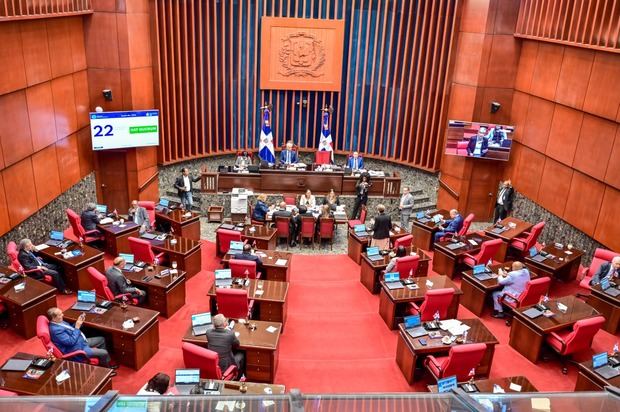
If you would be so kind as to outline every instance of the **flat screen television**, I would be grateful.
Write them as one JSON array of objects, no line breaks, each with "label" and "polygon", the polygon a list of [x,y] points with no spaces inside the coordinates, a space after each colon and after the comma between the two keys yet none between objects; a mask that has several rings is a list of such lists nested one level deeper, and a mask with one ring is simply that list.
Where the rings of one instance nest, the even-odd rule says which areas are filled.
[{"label": "flat screen television", "polygon": [[450,120],[448,126],[445,154],[492,160],[498,160],[505,161],[509,160],[513,140],[514,126],[502,125],[487,123],[470,122],[454,120]]},{"label": "flat screen television", "polygon": [[92,149],[96,151],[101,150],[149,146],[155,146],[159,145],[159,110],[104,112],[90,112],[90,123],[92,142]]}]

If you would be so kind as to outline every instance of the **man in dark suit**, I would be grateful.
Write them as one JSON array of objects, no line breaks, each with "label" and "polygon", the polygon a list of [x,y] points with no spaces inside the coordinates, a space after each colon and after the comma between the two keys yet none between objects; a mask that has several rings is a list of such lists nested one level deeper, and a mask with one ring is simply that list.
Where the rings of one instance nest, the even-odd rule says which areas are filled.
[{"label": "man in dark suit", "polygon": [[238,376],[243,375],[244,363],[244,356],[243,352],[233,352],[234,349],[239,347],[240,343],[234,332],[227,328],[228,324],[226,317],[222,314],[218,314],[212,318],[213,328],[206,331],[207,344],[207,348],[218,353],[219,357],[219,365],[222,372],[226,371],[232,364],[237,365],[239,372]]},{"label": "man in dark suit", "polygon": [[600,283],[604,278],[609,278],[611,282],[615,278],[620,277],[620,256],[615,256],[611,262],[607,262],[602,264],[597,271],[593,276],[590,282],[590,285],[596,285]]},{"label": "man in dark suit", "polygon": [[280,202],[279,206],[277,210],[273,212],[273,217],[274,223],[276,218],[277,217],[281,217],[290,218],[292,215],[292,213],[286,209],[287,205],[285,202]]},{"label": "man in dark suit", "polygon": [[97,212],[95,203],[88,203],[85,210],[81,213],[81,223],[83,227],[86,231],[96,230],[97,229],[96,225],[100,223],[100,217]]},{"label": "man in dark suit", "polygon": [[290,142],[287,142],[285,150],[282,150],[280,156],[280,163],[285,165],[294,164],[298,162],[298,158],[297,153],[293,148],[293,143],[289,141]]},{"label": "man in dark suit", "polygon": [[234,260],[243,260],[252,261],[256,263],[256,271],[262,271],[262,261],[259,256],[252,254],[252,246],[246,242],[243,247],[243,253],[234,255]]},{"label": "man in dark suit", "polygon": [[468,156],[479,157],[484,157],[488,150],[488,138],[486,137],[487,129],[485,126],[480,126],[479,130],[477,135],[470,138],[467,149]]},{"label": "man in dark suit", "polygon": [[364,162],[362,157],[360,157],[358,152],[354,151],[351,157],[350,156],[347,163],[347,167],[350,168],[355,171],[355,170],[364,169]]},{"label": "man in dark suit", "polygon": [[374,218],[373,232],[371,246],[378,246],[382,250],[387,250],[389,247],[390,232],[392,227],[391,217],[385,213],[385,206],[382,204],[378,204],[377,209],[378,215]]},{"label": "man in dark suit", "polygon": [[61,267],[57,265],[45,262],[40,257],[36,255],[36,249],[30,239],[22,239],[19,244],[18,260],[23,268],[27,271],[38,269],[28,274],[31,277],[37,280],[42,280],[46,274],[52,277],[53,282],[57,289],[65,294],[70,294],[73,292],[66,288],[63,271]]},{"label": "man in dark suit", "polygon": [[174,186],[177,190],[178,195],[181,201],[182,205],[185,210],[191,210],[193,204],[192,189],[192,184],[200,180],[200,176],[194,178],[189,175],[189,169],[184,167],[181,171],[181,176],[176,178]]},{"label": "man in dark suit", "polygon": [[108,285],[110,289],[115,296],[123,294],[130,294],[132,298],[137,299],[139,304],[142,304],[145,300],[146,296],[146,292],[133,286],[130,280],[125,277],[122,270],[127,262],[121,257],[116,257],[113,262],[113,265],[106,271],[105,275],[108,281]]},{"label": "man in dark suit", "polygon": [[512,211],[512,207],[514,198],[514,190],[511,185],[511,180],[507,180],[503,182],[502,186],[499,191],[496,200],[495,210],[494,217],[494,222],[502,220]]},{"label": "man in dark suit", "polygon": [[464,220],[460,214],[456,209],[450,210],[450,215],[451,219],[447,220],[442,220],[441,225],[444,229],[435,233],[434,237],[434,241],[437,242],[441,239],[440,238],[450,233],[457,233],[462,228]]}]

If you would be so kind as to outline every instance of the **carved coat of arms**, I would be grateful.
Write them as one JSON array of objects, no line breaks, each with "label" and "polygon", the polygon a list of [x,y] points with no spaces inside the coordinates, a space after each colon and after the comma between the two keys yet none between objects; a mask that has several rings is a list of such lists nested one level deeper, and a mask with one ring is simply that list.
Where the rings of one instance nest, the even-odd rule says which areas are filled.
[{"label": "carved coat of arms", "polygon": [[288,35],[280,39],[279,60],[281,64],[279,71],[284,76],[318,77],[324,74],[323,68],[326,56],[325,48],[322,41],[312,34],[304,32],[296,32]]}]

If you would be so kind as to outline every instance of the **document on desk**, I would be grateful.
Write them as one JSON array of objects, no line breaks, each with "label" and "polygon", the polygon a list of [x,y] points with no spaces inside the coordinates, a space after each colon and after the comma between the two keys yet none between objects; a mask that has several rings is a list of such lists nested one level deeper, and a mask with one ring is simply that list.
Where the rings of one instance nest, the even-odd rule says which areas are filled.
[{"label": "document on desk", "polygon": [[516,392],[521,392],[522,388],[522,386],[515,383],[511,382],[509,386],[509,389]]},{"label": "document on desk", "polygon": [[448,332],[454,336],[458,336],[463,334],[464,332],[469,330],[470,328],[468,325],[462,324],[461,325],[455,326],[448,329]]},{"label": "document on desk", "polygon": [[281,266],[285,266],[287,264],[288,260],[286,259],[278,259],[275,263],[276,265]]},{"label": "document on desk", "polygon": [[50,246],[44,243],[36,246],[35,245],[35,249],[38,251],[44,250],[45,249],[49,247]]},{"label": "document on desk", "polygon": [[216,412],[217,411],[225,411],[223,410],[233,411],[235,408],[235,401],[218,401],[218,402],[215,407]]},{"label": "document on desk", "polygon": [[262,296],[264,294],[264,290],[260,289],[256,289],[258,290],[255,290],[254,295],[257,296]]},{"label": "document on desk", "polygon": [[550,398],[532,398],[531,401],[531,406],[533,411],[546,412],[550,412],[551,410]]},{"label": "document on desk", "polygon": [[270,326],[266,328],[266,331],[270,333],[274,333],[279,328],[272,326]]},{"label": "document on desk", "polygon": [[440,328],[445,331],[450,329],[456,327],[460,326],[462,324],[459,320],[455,319],[450,319],[446,320],[440,321]]}]

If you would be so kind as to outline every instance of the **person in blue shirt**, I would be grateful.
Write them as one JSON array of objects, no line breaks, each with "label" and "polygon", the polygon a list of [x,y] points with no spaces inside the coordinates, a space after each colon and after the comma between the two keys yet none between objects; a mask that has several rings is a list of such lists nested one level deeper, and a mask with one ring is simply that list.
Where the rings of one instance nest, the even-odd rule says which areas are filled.
[{"label": "person in blue shirt", "polygon": [[286,145],[286,149],[281,152],[280,157],[280,163],[287,165],[292,164],[298,163],[298,159],[297,152],[293,150],[293,144],[290,140]]},{"label": "person in blue shirt", "polygon": [[498,283],[504,287],[503,289],[493,292],[493,299],[494,311],[492,316],[496,318],[504,318],[503,305],[499,302],[500,297],[506,294],[510,294],[511,296],[518,297],[525,291],[527,284],[530,280],[530,274],[527,268],[524,267],[523,263],[517,261],[512,264],[512,271],[507,273],[501,268],[499,272]]},{"label": "person in blue shirt", "polygon": [[351,170],[355,170],[364,169],[364,163],[363,158],[359,156],[359,154],[356,150],[348,160],[347,167],[353,169]]},{"label": "person in blue shirt", "polygon": [[257,201],[252,214],[252,219],[264,222],[267,214],[269,210],[269,207],[266,202],[268,197],[264,194],[259,194],[257,197]]},{"label": "person in blue shirt", "polygon": [[463,219],[459,212],[455,209],[450,210],[450,215],[451,219],[441,221],[441,226],[443,226],[443,229],[435,233],[434,237],[434,241],[437,242],[439,241],[441,237],[445,236],[450,233],[457,233],[462,228],[463,224]]}]

